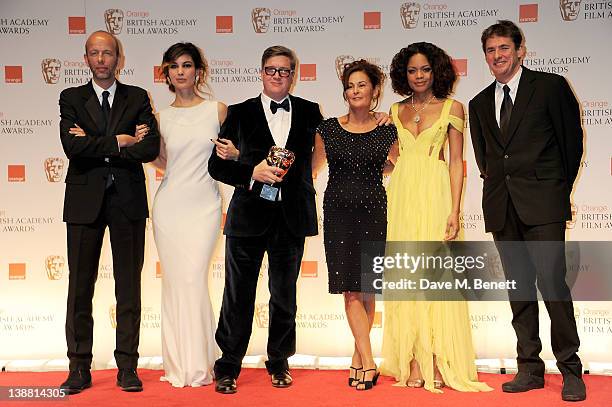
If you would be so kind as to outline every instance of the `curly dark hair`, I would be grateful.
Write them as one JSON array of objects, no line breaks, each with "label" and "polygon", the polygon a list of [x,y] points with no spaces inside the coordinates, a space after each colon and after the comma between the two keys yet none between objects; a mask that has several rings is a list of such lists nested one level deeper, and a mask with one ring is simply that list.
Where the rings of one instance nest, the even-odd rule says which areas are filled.
[{"label": "curly dark hair", "polygon": [[373,111],[377,108],[381,95],[385,79],[385,75],[380,67],[363,59],[362,59],[349,63],[345,64],[342,73],[341,81],[343,86],[343,97],[346,101],[346,92],[349,88],[349,78],[352,73],[357,72],[364,72],[368,77],[373,87],[374,88],[379,87],[379,93],[373,97],[373,107],[369,110]]},{"label": "curly dark hair", "polygon": [[184,55],[189,55],[192,59],[194,63],[196,71],[201,71],[197,78],[195,86],[196,90],[203,93],[208,93],[203,89],[208,88],[207,78],[209,74],[208,64],[200,49],[191,42],[180,42],[171,46],[165,51],[163,55],[161,68],[164,75],[170,91],[174,92],[175,90],[174,85],[171,84],[169,78],[169,66],[179,58]]},{"label": "curly dark hair", "polygon": [[390,69],[390,75],[393,91],[401,96],[410,96],[413,92],[409,85],[407,77],[407,69],[408,63],[411,57],[416,54],[421,54],[426,57],[432,69],[433,77],[432,91],[435,98],[444,99],[453,93],[453,87],[456,81],[457,77],[450,58],[445,51],[433,44],[426,42],[413,43],[402,49],[393,57]]},{"label": "curly dark hair", "polygon": [[486,51],[486,41],[490,38],[495,36],[500,37],[504,37],[511,38],[517,50],[520,48],[523,42],[523,36],[521,31],[519,27],[510,20],[498,20],[497,23],[490,26],[483,31],[481,37],[482,48],[485,53]]}]

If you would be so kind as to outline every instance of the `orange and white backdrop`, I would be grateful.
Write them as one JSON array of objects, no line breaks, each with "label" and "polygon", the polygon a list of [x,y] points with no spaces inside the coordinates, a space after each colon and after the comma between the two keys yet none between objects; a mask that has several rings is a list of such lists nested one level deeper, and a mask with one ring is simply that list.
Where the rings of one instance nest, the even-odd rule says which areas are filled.
[{"label": "orange and white backdrop", "polygon": [[[612,240],[612,83],[608,74],[612,58],[605,45],[612,36],[612,0],[451,0],[407,2],[399,0],[308,1],[249,0],[237,2],[177,0],[171,2],[149,1],[66,0],[42,5],[38,0],[2,0],[0,10],[0,360],[33,359],[60,359],[65,357],[64,322],[68,269],[66,261],[65,227],[62,221],[63,183],[68,163],[60,145],[58,97],[61,89],[86,83],[91,75],[83,60],[84,44],[88,34],[101,28],[114,32],[121,41],[126,57],[118,72],[119,80],[149,89],[155,109],[163,109],[173,98],[157,71],[163,51],[177,41],[191,41],[202,48],[210,65],[210,84],[214,98],[231,105],[258,94],[262,88],[259,73],[261,52],[268,46],[281,43],[295,50],[300,61],[293,93],[320,103],[325,117],[340,115],[346,111],[336,67],[350,60],[364,58],[381,66],[387,73],[394,53],[411,42],[426,41],[437,44],[451,55],[459,75],[455,98],[467,105],[468,100],[492,81],[479,43],[482,30],[500,18],[517,21],[527,37],[527,68],[566,75],[581,103],[586,144],[581,171],[573,197],[574,220],[568,223],[568,239],[596,241]],[[327,294],[327,272],[321,234],[307,240],[299,283],[297,349],[299,354],[319,356],[349,356],[353,348],[341,297]],[[505,303],[470,303],[474,340],[478,358],[498,365],[516,354],[509,306]],[[582,342],[581,355],[591,370],[612,360],[612,302],[576,302],[576,315]],[[140,351],[142,356],[160,356],[160,290],[162,274],[149,221],[147,230],[146,259],[142,273],[142,322]],[[94,301],[96,367],[105,367],[111,358],[114,345],[114,286],[109,240],[104,243]],[[467,130],[465,144],[465,187],[462,222],[467,240],[486,240],[481,209],[481,185]],[[264,354],[267,334],[267,280],[265,263],[261,274],[250,355]],[[224,270],[223,238],[219,230],[219,243],[210,270],[211,296],[216,313],[220,307]],[[551,359],[548,319],[542,306],[541,328],[545,359]],[[327,178],[326,171],[315,180],[321,233],[322,229],[322,200]],[[153,198],[162,176],[147,164],[149,201]],[[387,111],[393,102],[400,100],[387,83],[380,110]],[[382,313],[378,311],[372,341],[377,355],[380,349]],[[232,188],[223,187],[226,209]],[[588,272],[589,264],[579,265]]]}]

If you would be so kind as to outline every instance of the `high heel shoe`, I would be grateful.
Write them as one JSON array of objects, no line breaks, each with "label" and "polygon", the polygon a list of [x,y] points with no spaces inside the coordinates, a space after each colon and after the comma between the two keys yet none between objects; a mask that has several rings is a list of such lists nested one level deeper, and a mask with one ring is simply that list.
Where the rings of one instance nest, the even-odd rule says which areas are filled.
[{"label": "high heel shoe", "polygon": [[407,381],[406,386],[410,388],[419,388],[424,387],[424,380],[422,379],[412,379]]},{"label": "high heel shoe", "polygon": [[[377,371],[377,367],[372,369],[367,369],[362,371],[362,378],[356,387],[356,390],[360,391],[365,390],[369,390],[373,388],[376,384],[381,372]],[[372,380],[365,380],[365,376],[368,371],[374,371],[376,372],[373,377]],[[363,388],[358,386],[363,385]]]},{"label": "high heel shoe", "polygon": [[445,387],[445,384],[443,380],[433,380],[433,384],[435,389],[441,389]]},{"label": "high heel shoe", "polygon": [[348,380],[348,386],[352,387],[356,387],[360,381],[358,377],[359,372],[363,370],[363,367],[360,367],[356,368],[352,366],[350,366],[350,376],[354,371],[354,377],[349,377]]}]

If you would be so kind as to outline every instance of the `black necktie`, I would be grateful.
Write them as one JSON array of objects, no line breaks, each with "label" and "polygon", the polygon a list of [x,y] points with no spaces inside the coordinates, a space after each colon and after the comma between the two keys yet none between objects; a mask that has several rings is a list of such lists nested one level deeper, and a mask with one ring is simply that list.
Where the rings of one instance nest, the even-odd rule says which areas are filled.
[{"label": "black necktie", "polygon": [[104,118],[105,123],[104,124],[104,133],[106,134],[107,129],[109,122],[111,107],[110,108],[109,97],[110,93],[106,90],[102,92],[103,99],[102,104],[102,110]]},{"label": "black necktie", "polygon": [[279,108],[283,109],[288,112],[290,111],[289,99],[287,98],[280,103],[278,103],[272,100],[270,104],[270,108],[273,114],[275,114]]},{"label": "black necktie", "polygon": [[510,119],[513,107],[513,103],[510,94],[510,89],[506,84],[503,86],[504,96],[501,106],[500,113],[500,128],[502,136],[502,139],[507,141],[508,136],[507,132]]}]

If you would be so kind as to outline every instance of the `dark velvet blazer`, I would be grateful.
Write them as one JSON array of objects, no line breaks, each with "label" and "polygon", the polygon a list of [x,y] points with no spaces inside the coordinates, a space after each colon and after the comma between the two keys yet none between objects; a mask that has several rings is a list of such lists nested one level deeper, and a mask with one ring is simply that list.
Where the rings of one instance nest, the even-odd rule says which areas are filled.
[{"label": "dark velvet blazer", "polygon": [[266,158],[270,148],[275,144],[266,119],[260,97],[251,98],[241,103],[229,106],[227,118],[221,128],[219,137],[230,139],[240,151],[239,161],[221,160],[213,150],[208,165],[211,177],[235,188],[228,210],[224,231],[224,235],[239,237],[258,236],[265,233],[274,219],[274,212],[281,212],[292,234],[299,237],[316,235],[318,233],[314,187],[312,177],[311,164],[315,130],[322,119],[318,104],[290,95],[291,105],[291,127],[285,148],[294,152],[297,157],[281,183],[274,185],[280,187],[282,199],[280,202],[270,202],[260,197],[262,184],[256,181],[251,189],[250,182],[254,167]]}]

